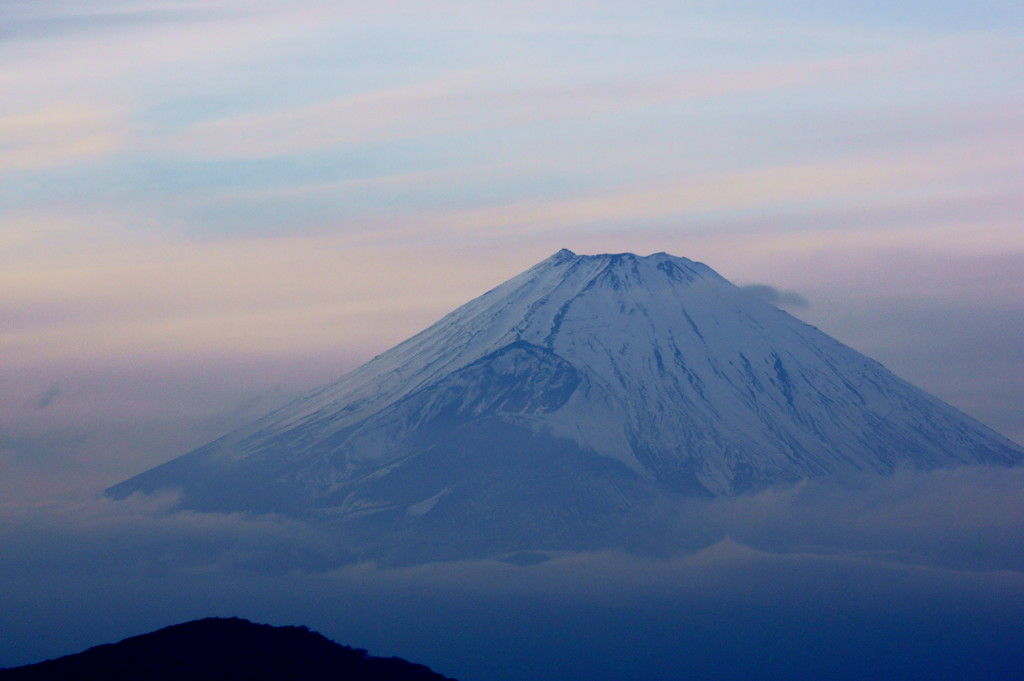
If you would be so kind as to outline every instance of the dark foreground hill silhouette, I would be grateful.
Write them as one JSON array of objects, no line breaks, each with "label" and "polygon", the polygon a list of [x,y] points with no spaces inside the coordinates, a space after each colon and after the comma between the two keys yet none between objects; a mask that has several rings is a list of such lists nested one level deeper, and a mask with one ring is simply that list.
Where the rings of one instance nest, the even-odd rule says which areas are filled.
[{"label": "dark foreground hill silhouette", "polygon": [[277,627],[253,623],[240,618],[209,618],[168,627],[157,631],[89,649],[81,653],[22,667],[0,670],[0,681],[142,681],[293,681],[453,681],[423,666],[397,658],[368,657],[366,651],[340,645],[305,627]]}]

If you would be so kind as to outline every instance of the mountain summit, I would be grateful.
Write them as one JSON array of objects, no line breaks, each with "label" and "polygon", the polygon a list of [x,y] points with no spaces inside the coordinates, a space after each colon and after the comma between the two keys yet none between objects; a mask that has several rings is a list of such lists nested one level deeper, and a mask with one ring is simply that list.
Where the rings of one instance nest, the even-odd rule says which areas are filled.
[{"label": "mountain summit", "polygon": [[1023,449],[936,398],[899,379],[877,363],[728,282],[706,265],[663,253],[642,257],[631,254],[580,255],[563,250],[449,314],[433,325],[334,382],[221,439],[109,489],[114,497],[169,488],[180,490],[182,506],[203,510],[278,512],[329,519],[371,543],[398,536],[415,544],[446,543],[452,534],[474,536],[472,554],[528,548],[571,548],[598,544],[612,526],[660,496],[731,495],[798,480],[857,472],[888,474],[901,469],[929,469],[979,463],[1009,465],[1024,461]]}]

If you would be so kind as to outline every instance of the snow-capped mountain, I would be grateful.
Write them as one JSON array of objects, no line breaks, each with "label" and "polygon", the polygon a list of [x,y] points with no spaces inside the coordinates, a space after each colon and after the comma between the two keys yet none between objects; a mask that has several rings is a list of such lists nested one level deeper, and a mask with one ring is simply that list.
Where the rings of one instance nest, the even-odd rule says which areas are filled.
[{"label": "snow-capped mountain", "polygon": [[628,254],[581,256],[564,249],[331,384],[219,440],[111,488],[111,496],[178,488],[183,506],[203,510],[275,511],[329,519],[369,545],[400,537],[407,544],[447,543],[454,535],[474,537],[471,554],[527,548],[568,548],[595,544],[654,499],[668,495],[731,495],[775,484],[850,472],[887,474],[902,469],[928,469],[978,463],[1010,465],[1024,461],[1023,449],[948,405],[894,376],[879,364],[735,286],[703,264],[661,253],[645,257]]}]

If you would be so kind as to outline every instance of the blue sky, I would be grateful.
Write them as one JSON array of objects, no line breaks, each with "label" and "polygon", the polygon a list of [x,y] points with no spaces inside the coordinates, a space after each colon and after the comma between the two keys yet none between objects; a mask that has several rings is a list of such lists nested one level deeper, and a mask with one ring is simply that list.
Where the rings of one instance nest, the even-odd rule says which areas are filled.
[{"label": "blue sky", "polygon": [[1023,16],[1017,3],[601,2],[434,2],[144,2],[6,2],[0,12],[0,232],[2,339],[6,375],[1,424],[9,495],[96,489],[173,456],[279,401],[356,365],[555,250],[667,252],[705,261],[738,284],[761,283],[796,292],[811,304],[793,312],[1017,440],[1022,439],[1024,236],[1021,229]]}]

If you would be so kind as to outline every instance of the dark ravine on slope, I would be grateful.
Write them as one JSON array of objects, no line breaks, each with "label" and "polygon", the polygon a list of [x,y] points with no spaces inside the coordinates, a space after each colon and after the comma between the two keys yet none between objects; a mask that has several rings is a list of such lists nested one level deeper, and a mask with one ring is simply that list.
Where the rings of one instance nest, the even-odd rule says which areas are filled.
[{"label": "dark ravine on slope", "polygon": [[80,653],[32,665],[0,670],[0,681],[80,681],[93,679],[107,681],[320,681],[453,681],[423,666],[400,659],[368,656],[364,650],[343,646],[303,627],[275,627],[235,618],[209,618],[172,626],[150,633],[126,639],[118,643],[99,646]]},{"label": "dark ravine on slope", "polygon": [[645,257],[628,254],[583,256],[564,250],[445,316],[442,320],[338,380],[225,437],[109,489],[111,497],[175,490],[183,508],[205,511],[275,512],[313,520],[334,531],[355,557],[400,562],[499,556],[519,551],[592,549],[627,544],[651,527],[653,511],[679,500],[737,494],[824,476],[877,475],[969,465],[1016,465],[1024,459],[1021,447],[886,370],[883,366],[728,282],[704,264],[661,253]]}]

